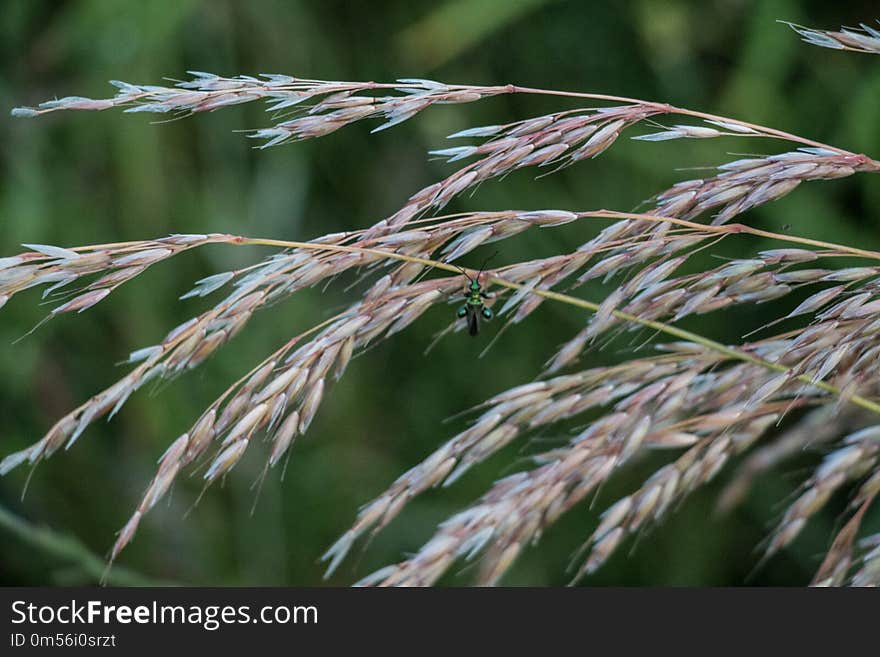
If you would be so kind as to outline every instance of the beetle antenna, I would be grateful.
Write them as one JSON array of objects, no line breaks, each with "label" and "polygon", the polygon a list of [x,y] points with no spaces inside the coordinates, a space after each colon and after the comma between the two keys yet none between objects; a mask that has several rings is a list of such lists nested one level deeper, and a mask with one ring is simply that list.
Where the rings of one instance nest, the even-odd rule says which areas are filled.
[{"label": "beetle antenna", "polygon": [[459,269],[460,272],[468,278],[469,282],[473,280],[462,267],[456,264],[455,267]]},{"label": "beetle antenna", "polygon": [[496,250],[493,254],[486,259],[482,265],[477,277],[479,280],[479,277],[483,272],[487,264],[498,255],[499,251]]}]

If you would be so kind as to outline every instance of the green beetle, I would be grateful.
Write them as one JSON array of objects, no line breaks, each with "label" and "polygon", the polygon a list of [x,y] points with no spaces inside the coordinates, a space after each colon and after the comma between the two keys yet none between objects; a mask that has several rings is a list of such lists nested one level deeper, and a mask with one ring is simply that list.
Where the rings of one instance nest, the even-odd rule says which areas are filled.
[{"label": "green beetle", "polygon": [[476,278],[472,278],[461,268],[462,273],[468,278],[469,285],[464,294],[466,300],[464,305],[459,308],[457,314],[458,318],[466,318],[469,335],[474,336],[478,335],[481,320],[490,321],[494,315],[491,309],[485,305],[483,300],[493,298],[493,294],[485,292],[480,284],[479,279],[486,264],[491,260],[491,256],[483,264]]}]

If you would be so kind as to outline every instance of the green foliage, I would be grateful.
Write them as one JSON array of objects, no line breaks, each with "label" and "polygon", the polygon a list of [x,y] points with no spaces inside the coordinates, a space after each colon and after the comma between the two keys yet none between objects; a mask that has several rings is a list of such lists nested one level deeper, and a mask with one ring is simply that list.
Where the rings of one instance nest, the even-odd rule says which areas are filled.
[{"label": "green foliage", "polygon": [[[875,59],[803,46],[776,18],[823,26],[859,21],[819,2],[608,3],[453,0],[420,8],[409,3],[175,1],[138,3],[86,0],[77,3],[15,2],[6,7],[0,34],[0,92],[9,104],[31,104],[56,95],[108,96],[108,78],[149,82],[190,69],[224,72],[281,72],[322,79],[389,80],[410,75],[465,83],[518,84],[635,96],[737,117],[866,153],[880,153],[877,110],[880,70]],[[472,105],[437,108],[378,136],[361,124],[314,142],[257,151],[235,131],[265,124],[264,107],[254,104],[158,126],[120,113],[71,115],[30,122],[2,118],[0,255],[18,253],[20,243],[81,244],[142,239],[174,232],[227,232],[298,240],[369,225],[398,208],[412,192],[447,174],[449,168],[424,156],[452,132],[475,125],[516,120],[552,109],[541,97],[505,96]],[[504,335],[482,361],[474,361],[500,323],[487,325],[476,342],[459,333],[446,338],[426,357],[421,353],[450,319],[436,308],[398,337],[355,359],[306,436],[297,442],[283,480],[271,473],[251,514],[262,456],[252,454],[184,520],[201,487],[197,477],[178,481],[171,497],[149,516],[121,562],[150,578],[197,584],[302,585],[322,582],[318,556],[348,527],[357,509],[465,424],[443,418],[531,378],[556,348],[583,325],[583,314],[545,304],[540,313]],[[26,471],[0,479],[0,507],[76,539],[95,553],[104,555],[142,494],[160,454],[226,386],[290,337],[330,315],[348,299],[340,284],[307,292],[255,318],[234,344],[182,379],[136,394],[116,419],[91,427],[75,448],[39,465],[22,500]],[[256,253],[217,245],[158,266],[82,316],[57,318],[13,346],[46,313],[34,291],[16,298],[0,311],[0,411],[3,455],[32,443],[60,416],[118,378],[112,365],[209,304],[202,299],[176,302],[194,280],[253,261]],[[628,585],[741,584],[756,563],[754,549],[779,517],[777,502],[797,488],[800,463],[790,463],[760,478],[743,505],[727,516],[711,516],[723,480],[690,498],[669,522],[641,537],[633,554],[619,553],[587,583]],[[587,161],[531,186],[531,172],[519,172],[454,202],[450,210],[630,207],[691,174],[673,169],[716,165],[721,159],[718,144],[685,139],[658,147],[622,141],[599,162]],[[748,224],[777,232],[791,224],[800,235],[868,248],[878,248],[876,176],[806,185],[787,198],[748,213]],[[344,584],[421,546],[439,522],[483,493],[504,466],[535,445],[512,446],[449,488],[424,494],[330,581]],[[567,560],[596,524],[598,511],[646,478],[652,464],[642,462],[618,474],[593,509],[584,504],[548,531],[540,548],[527,551],[504,581],[510,584],[564,584]],[[846,500],[835,498],[804,535],[752,576],[754,584],[800,584],[810,581]],[[0,584],[70,583],[69,558],[7,532],[0,541]],[[507,262],[549,255],[587,240],[594,230],[578,224],[508,240],[499,258]],[[748,316],[710,316],[699,326],[722,342],[737,342],[744,332],[777,317],[779,305],[751,306]],[[622,360],[626,353],[591,352],[584,367]],[[84,556],[79,578],[94,578],[94,563]],[[584,286],[583,298],[601,299],[602,286]],[[864,522],[867,529],[880,527],[876,509]],[[564,435],[552,433],[533,440],[562,442]],[[468,573],[446,582],[467,583]],[[770,247],[756,238],[753,251]]]}]

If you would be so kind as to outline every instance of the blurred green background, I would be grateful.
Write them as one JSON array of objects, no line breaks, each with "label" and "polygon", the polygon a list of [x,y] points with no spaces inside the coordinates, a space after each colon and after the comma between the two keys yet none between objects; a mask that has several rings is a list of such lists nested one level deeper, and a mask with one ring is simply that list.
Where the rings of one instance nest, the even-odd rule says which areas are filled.
[{"label": "blurred green background", "polygon": [[[254,104],[156,126],[148,115],[67,113],[32,121],[10,119],[11,107],[65,95],[112,96],[109,78],[152,84],[192,69],[225,74],[275,72],[324,79],[389,81],[401,77],[433,77],[447,82],[526,85],[627,95],[733,116],[878,156],[880,146],[880,58],[809,47],[776,19],[829,28],[876,19],[877,3],[770,0],[564,2],[549,0],[459,0],[404,2],[170,0],[145,2],[5,0],[0,8],[0,153],[0,255],[14,255],[22,242],[76,245],[214,230],[295,240],[365,226],[393,212],[410,194],[451,171],[425,154],[456,129],[523,118],[570,105],[548,98],[501,97],[470,105],[437,107],[389,131],[370,136],[371,124],[359,124],[319,140],[257,152],[237,130],[268,125],[264,107]],[[447,338],[427,357],[421,355],[433,335],[450,321],[451,309],[435,308],[403,334],[354,360],[343,380],[332,388],[309,434],[297,441],[283,482],[275,472],[267,479],[253,517],[254,482],[266,455],[258,447],[185,518],[199,491],[200,477],[180,480],[169,499],[150,514],[118,563],[152,581],[207,585],[302,585],[322,583],[319,556],[351,523],[359,507],[464,425],[443,419],[506,388],[530,380],[553,350],[586,321],[575,309],[547,304],[521,326],[506,333],[485,359],[476,357],[501,324],[495,322],[475,341],[460,333]],[[336,312],[348,298],[339,284],[305,293],[258,315],[235,341],[203,366],[154,393],[135,395],[115,420],[95,423],[74,447],[36,468],[24,500],[25,469],[0,479],[0,583],[10,585],[94,583],[87,569],[11,529],[8,514],[98,555],[104,555],[148,484],[157,457],[227,385],[293,334]],[[0,313],[0,455],[28,446],[63,414],[115,380],[129,351],[155,343],[173,326],[207,307],[209,300],[176,301],[200,277],[258,259],[265,251],[212,246],[159,265],[84,315],[59,317],[13,346],[48,310],[35,291],[15,297]],[[819,453],[812,451],[759,479],[744,504],[726,517],[713,513],[715,497],[730,473],[691,498],[663,524],[625,547],[587,585],[734,585],[744,583],[757,560],[756,548]],[[779,152],[781,143],[707,140],[650,144],[623,139],[604,156],[539,181],[523,171],[458,200],[451,209],[628,209],[677,180],[700,175],[678,169],[719,164],[741,152]],[[496,477],[526,465],[523,455],[565,439],[561,430],[516,443],[450,488],[424,494],[364,550],[357,550],[330,582],[347,584],[421,546],[437,523],[478,496]],[[863,177],[803,186],[789,197],[745,216],[755,226],[877,248],[880,189],[876,178]],[[584,505],[564,517],[510,571],[505,584],[564,584],[567,561],[595,525],[599,511],[648,475],[667,456],[632,464],[604,488],[593,510]],[[847,499],[842,495],[814,520],[794,545],[752,575],[753,584],[806,584],[815,571]],[[503,241],[497,264],[573,249],[595,233],[599,226],[575,224]],[[733,340],[797,302],[793,299],[702,318],[697,327],[716,339]],[[722,245],[712,255],[745,255],[767,245],[745,238]],[[624,343],[585,357],[585,367],[627,358]],[[460,567],[444,583],[467,584],[473,573]],[[603,289],[598,285],[578,290],[585,298],[600,299]],[[878,530],[877,510],[865,522]]]}]

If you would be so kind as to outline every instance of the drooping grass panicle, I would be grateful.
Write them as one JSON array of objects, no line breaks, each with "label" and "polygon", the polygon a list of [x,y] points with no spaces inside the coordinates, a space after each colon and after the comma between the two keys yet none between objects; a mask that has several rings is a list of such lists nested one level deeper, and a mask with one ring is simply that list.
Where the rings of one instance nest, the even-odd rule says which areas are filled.
[{"label": "drooping grass panicle", "polygon": [[[354,523],[324,555],[332,573],[358,541],[397,519],[412,499],[432,487],[451,485],[499,450],[541,429],[580,422],[561,446],[531,456],[531,467],[499,480],[475,503],[447,519],[416,553],[361,580],[362,585],[424,585],[436,583],[456,562],[480,558],[477,583],[495,584],[557,518],[649,450],[670,452],[669,460],[630,493],[607,506],[572,565],[575,581],[595,570],[631,535],[662,520],[679,502],[760,441],[720,498],[725,509],[740,501],[754,478],[809,445],[830,449],[809,475],[767,539],[767,556],[785,548],[837,490],[856,488],[847,520],[834,541],[813,583],[866,585],[880,581],[880,540],[858,538],[862,520],[880,488],[877,361],[880,356],[880,252],[788,234],[781,235],[739,223],[748,211],[796,191],[800,184],[880,172],[880,162],[865,155],[745,121],[639,99],[507,85],[477,87],[410,78],[389,83],[323,81],[276,75],[223,77],[199,72],[169,87],[115,82],[117,96],[103,100],[68,97],[13,111],[15,116],[38,116],[62,110],[111,109],[182,116],[265,100],[272,124],[249,133],[262,148],[319,137],[364,120],[376,122],[373,132],[399,124],[436,105],[469,103],[504,94],[531,94],[584,105],[502,124],[466,129],[450,135],[452,145],[430,152],[455,167],[444,179],[413,193],[397,211],[371,225],[300,242],[224,234],[177,235],[151,240],[70,248],[33,244],[17,256],[0,259],[0,306],[24,289],[44,287],[44,297],[61,297],[49,316],[86,311],[126,282],[183,251],[210,244],[272,248],[274,252],[239,270],[213,273],[182,293],[182,299],[217,295],[214,305],[174,328],[159,343],[132,351],[130,372],[59,420],[39,441],[0,460],[0,475],[74,444],[93,421],[117,413],[131,395],[151,381],[173,378],[197,367],[247,326],[253,314],[319,284],[328,285],[341,276],[358,277],[360,296],[332,318],[303,328],[226,389],[160,457],[154,476],[111,549],[111,563],[134,537],[142,520],[184,471],[201,473],[205,487],[231,472],[260,436],[267,440],[264,474],[286,457],[297,437],[305,433],[355,355],[409,327],[435,305],[446,304],[461,293],[460,259],[488,244],[565,225],[590,228],[590,237],[575,248],[499,265],[482,273],[481,284],[497,296],[484,302],[511,327],[534,315],[546,300],[563,304],[583,318],[579,329],[556,349],[548,345],[545,372],[537,379],[496,394],[474,410],[474,420],[397,479],[358,513]],[[676,139],[769,139],[789,143],[780,152],[726,161],[704,178],[685,180],[653,196],[649,213],[560,209],[437,213],[468,190],[522,168],[548,174],[599,156],[616,144],[624,130],[648,149]],[[725,344],[677,326],[683,318],[772,302],[781,309],[776,319],[735,344]],[[631,354],[624,363],[583,369],[582,357],[621,332],[645,329],[663,337],[660,355]],[[809,44],[877,53],[880,36],[872,26],[828,32],[791,25]],[[698,253],[746,233],[780,243],[721,263],[693,268]],[[593,280],[614,285],[602,300],[577,296]],[[775,335],[770,329],[784,319],[791,328]],[[774,435],[776,425],[794,416],[789,427]]]}]

